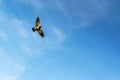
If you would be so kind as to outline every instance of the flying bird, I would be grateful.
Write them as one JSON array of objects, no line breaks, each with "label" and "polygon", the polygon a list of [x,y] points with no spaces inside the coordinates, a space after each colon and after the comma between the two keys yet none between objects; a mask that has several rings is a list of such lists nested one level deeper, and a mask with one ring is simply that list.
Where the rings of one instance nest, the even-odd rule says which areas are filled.
[{"label": "flying bird", "polygon": [[40,24],[40,20],[38,16],[36,19],[35,27],[32,28],[32,31],[35,32],[36,30],[41,37],[45,37],[43,30],[41,29],[42,27]]}]

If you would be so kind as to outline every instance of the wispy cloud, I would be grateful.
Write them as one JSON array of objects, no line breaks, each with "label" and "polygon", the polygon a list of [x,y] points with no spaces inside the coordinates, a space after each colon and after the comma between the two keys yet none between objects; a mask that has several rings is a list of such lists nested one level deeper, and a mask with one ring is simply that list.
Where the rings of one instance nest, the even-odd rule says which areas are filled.
[{"label": "wispy cloud", "polygon": [[64,46],[61,44],[66,40],[67,34],[61,29],[56,26],[51,26],[49,29],[47,37],[44,39],[44,43],[46,47],[44,47],[52,50],[55,50],[59,48],[60,46]]},{"label": "wispy cloud", "polygon": [[41,0],[16,0],[18,1],[14,0],[12,1],[14,2],[21,3],[28,6],[31,6],[37,10],[38,10],[44,7],[44,6]]},{"label": "wispy cloud", "polygon": [[25,65],[24,67],[23,64],[16,59],[14,58],[9,57],[9,56],[3,48],[0,48],[0,65],[1,63],[0,72],[0,80],[16,80],[21,76],[25,69]]},{"label": "wispy cloud", "polygon": [[[8,31],[13,33],[14,30],[14,33],[17,33],[20,37],[24,38],[28,38],[29,37],[28,34],[28,30],[25,28],[28,27],[28,22],[25,20],[23,20],[19,19],[12,14],[9,14],[9,15],[4,12],[0,11],[0,15],[1,19],[0,18],[1,24],[0,24],[4,30],[5,28],[7,32],[8,30],[10,30]],[[13,34],[13,35],[14,35],[15,34]]]},{"label": "wispy cloud", "polygon": [[24,53],[28,53],[26,54],[33,52],[31,50],[33,49],[30,49],[30,47],[24,45],[23,47],[22,45],[22,49],[26,52]]},{"label": "wispy cloud", "polygon": [[16,70],[12,70],[14,69],[10,70],[6,69],[8,70],[3,69],[5,70],[0,70],[3,72],[0,72],[0,80],[18,80],[21,75],[24,71],[25,68],[23,67],[19,67],[21,68],[13,67],[17,69]]},{"label": "wispy cloud", "polygon": [[[0,45],[0,65],[1,63],[0,70],[0,80],[18,80],[18,79],[22,74],[25,70],[24,62],[20,60],[24,60],[22,58],[17,56],[17,57],[14,55],[15,50],[14,48],[14,51],[11,51],[13,50],[9,50],[9,46],[14,47],[19,47],[16,45],[8,45],[6,46]],[[14,16],[14,14],[10,13],[9,14],[1,10],[0,13],[0,29],[1,27],[0,34],[0,42],[1,40],[6,41],[11,41],[9,42],[14,43],[14,40],[16,40],[16,36],[23,38],[21,39],[28,37],[28,33],[26,32],[28,32],[25,28],[25,24],[26,24],[24,20],[21,20]],[[14,39],[11,38],[15,37],[14,38]],[[18,59],[16,58],[18,58],[20,59]]]},{"label": "wispy cloud", "polygon": [[56,27],[54,27],[52,28],[53,32],[53,36],[54,34],[57,41],[58,42],[63,42],[65,40],[66,36],[66,35],[63,31]]},{"label": "wispy cloud", "polygon": [[17,31],[19,35],[20,36],[24,38],[27,38],[28,36],[28,32],[26,28],[27,27],[26,23],[27,25],[27,22],[23,20],[20,20],[16,18],[14,18],[11,22],[11,26],[15,28]]},{"label": "wispy cloud", "polygon": [[26,28],[22,28],[17,31],[19,31],[19,35],[22,37],[27,38],[29,37],[28,32]]},{"label": "wispy cloud", "polygon": [[97,19],[101,18],[101,16],[106,15],[108,14],[106,13],[108,13],[111,6],[111,4],[112,2],[108,0],[83,0],[85,1],[81,0],[76,0],[72,1],[74,0],[68,1],[62,0],[58,1],[60,0],[55,0],[56,5],[59,11],[60,10],[66,17],[67,15],[66,19],[67,17],[69,21],[76,26],[84,27],[89,26],[94,23]]},{"label": "wispy cloud", "polygon": [[34,46],[33,44],[33,47],[27,46],[29,45],[22,44],[21,47],[21,49],[24,55],[31,57],[40,56],[44,54],[45,52],[45,51],[42,47],[42,46],[38,48],[36,47],[37,48],[33,48]]},{"label": "wispy cloud", "polygon": [[56,8],[63,13],[66,17],[66,19],[67,17],[69,21],[71,18],[69,14],[66,10],[64,4],[63,5],[62,1],[54,0],[55,4],[56,4]]},{"label": "wispy cloud", "polygon": [[2,0],[0,0],[0,8],[2,4]]},{"label": "wispy cloud", "polygon": [[3,41],[8,41],[8,37],[7,33],[3,32],[5,31],[0,31],[0,39],[5,40]]}]

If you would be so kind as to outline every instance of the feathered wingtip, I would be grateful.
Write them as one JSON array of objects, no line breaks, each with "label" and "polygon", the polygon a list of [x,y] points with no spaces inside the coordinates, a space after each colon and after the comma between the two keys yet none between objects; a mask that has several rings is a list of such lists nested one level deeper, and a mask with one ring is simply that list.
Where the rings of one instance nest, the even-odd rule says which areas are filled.
[{"label": "feathered wingtip", "polygon": [[43,32],[42,34],[40,34],[43,39],[45,36]]},{"label": "feathered wingtip", "polygon": [[32,30],[34,33],[36,31],[34,27],[33,26]]},{"label": "feathered wingtip", "polygon": [[36,17],[36,22],[40,22],[40,18],[38,17]]},{"label": "feathered wingtip", "polygon": [[41,30],[40,36],[44,38],[45,36],[43,31]]}]

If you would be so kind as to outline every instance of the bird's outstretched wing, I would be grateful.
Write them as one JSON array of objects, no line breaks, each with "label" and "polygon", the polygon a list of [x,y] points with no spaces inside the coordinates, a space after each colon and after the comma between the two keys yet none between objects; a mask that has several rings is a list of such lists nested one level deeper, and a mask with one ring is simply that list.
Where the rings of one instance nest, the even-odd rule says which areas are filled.
[{"label": "bird's outstretched wing", "polygon": [[40,29],[38,30],[37,31],[41,37],[45,37],[44,32]]},{"label": "bird's outstretched wing", "polygon": [[36,28],[39,24],[40,26],[40,20],[38,16],[36,19],[36,23],[35,26]]}]

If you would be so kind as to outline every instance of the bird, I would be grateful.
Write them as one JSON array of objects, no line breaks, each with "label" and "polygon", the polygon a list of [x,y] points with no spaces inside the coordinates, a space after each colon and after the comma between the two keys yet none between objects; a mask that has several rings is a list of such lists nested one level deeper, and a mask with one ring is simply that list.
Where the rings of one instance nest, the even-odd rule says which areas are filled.
[{"label": "bird", "polygon": [[36,30],[41,37],[45,37],[43,30],[41,29],[42,27],[40,24],[40,18],[38,17],[36,17],[36,20],[35,27],[32,28],[32,31],[35,32]]}]

